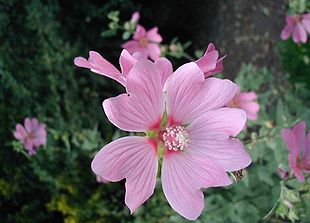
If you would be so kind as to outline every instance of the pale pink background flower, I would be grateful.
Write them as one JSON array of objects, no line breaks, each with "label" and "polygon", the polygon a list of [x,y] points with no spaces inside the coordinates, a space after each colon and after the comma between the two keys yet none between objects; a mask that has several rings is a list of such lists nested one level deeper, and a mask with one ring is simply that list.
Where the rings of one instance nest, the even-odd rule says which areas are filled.
[{"label": "pale pink background flower", "polygon": [[286,25],[281,34],[281,39],[285,40],[292,36],[294,42],[297,43],[301,43],[299,42],[305,43],[307,42],[308,34],[309,32],[310,34],[310,13],[306,13],[308,14],[300,15],[290,15],[286,16]]},{"label": "pale pink background flower", "polygon": [[201,58],[196,61],[197,66],[198,65],[205,75],[205,79],[206,78],[215,74],[218,73],[222,72],[223,68],[223,59],[226,57],[224,56],[220,58],[219,57],[219,53],[215,48],[214,44],[212,43],[210,43],[207,48],[207,49],[205,53]]},{"label": "pale pink background flower", "polygon": [[162,38],[160,34],[158,32],[158,28],[156,27],[153,28],[147,31],[146,31],[144,27],[140,25],[137,25],[136,30],[133,36],[133,39],[126,42],[122,45],[122,48],[126,49],[128,52],[132,54],[136,52],[140,52],[146,58],[148,57],[154,60],[158,59],[160,56],[160,43],[162,42]]},{"label": "pale pink background flower", "polygon": [[137,23],[139,21],[140,17],[140,13],[138,12],[134,12],[132,15],[130,22],[135,23]]},{"label": "pale pink background flower", "polygon": [[260,107],[257,101],[257,96],[255,92],[241,92],[237,94],[237,95],[228,105],[228,107],[236,108],[240,108],[244,110],[246,112],[248,120],[257,120],[257,118]]},{"label": "pale pink background flower", "polygon": [[[226,172],[239,170],[248,166],[251,160],[240,141],[234,138],[244,127],[246,120],[246,113],[240,109],[223,107],[234,98],[238,91],[238,87],[232,81],[213,78],[205,79],[204,72],[193,62],[183,65],[172,74],[172,67],[165,63],[156,64],[148,60],[139,60],[130,71],[127,76],[126,88],[127,92],[116,97],[107,99],[103,103],[103,108],[109,120],[120,129],[131,132],[144,132],[151,131],[158,136],[151,138],[139,136],[129,136],[118,139],[108,144],[99,151],[92,162],[92,170],[98,175],[109,181],[114,182],[126,179],[126,186],[125,202],[132,213],[152,195],[155,187],[158,169],[158,150],[160,144],[164,150],[161,178],[164,193],[172,208],[187,219],[194,220],[200,215],[204,207],[204,198],[201,188],[226,186],[233,183]],[[163,125],[162,120],[166,110],[167,114],[167,123]]]},{"label": "pale pink background flower", "polygon": [[[121,54],[119,58],[119,63],[121,68],[120,72],[115,66],[105,59],[98,53],[94,51],[90,51],[88,60],[82,57],[76,57],[74,60],[74,64],[79,67],[88,68],[93,72],[103,75],[115,80],[121,84],[126,87],[126,79],[129,72],[133,67],[136,62],[141,59],[144,59],[144,56],[140,52],[136,52],[131,55],[128,51],[124,49]],[[173,71],[172,70],[172,64],[168,59],[164,58],[160,58],[155,60],[155,64],[159,64],[159,69],[165,68],[169,68],[170,72],[169,74],[164,72],[166,76],[170,75]],[[161,64],[165,64],[165,66],[161,66]]]},{"label": "pale pink background flower", "polygon": [[303,182],[305,178],[304,177],[303,173],[310,173],[310,133],[308,133],[306,137],[306,131],[305,133],[306,126],[305,122],[302,121],[296,125],[291,129],[282,129],[282,131],[281,131],[283,139],[287,146],[289,151],[289,165],[294,174],[299,181]]},{"label": "pale pink background flower", "polygon": [[16,125],[16,129],[14,133],[14,137],[19,140],[23,143],[26,150],[28,151],[29,155],[33,155],[36,153],[36,149],[41,145],[45,145],[46,143],[47,134],[45,128],[45,124],[41,123],[40,124],[36,118],[29,119],[31,118],[25,118],[23,127],[20,123]]}]

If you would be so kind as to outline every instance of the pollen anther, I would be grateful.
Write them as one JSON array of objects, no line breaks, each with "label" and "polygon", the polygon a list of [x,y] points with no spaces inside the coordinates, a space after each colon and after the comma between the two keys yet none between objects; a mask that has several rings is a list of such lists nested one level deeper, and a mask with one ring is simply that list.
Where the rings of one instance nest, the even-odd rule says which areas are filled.
[{"label": "pollen anther", "polygon": [[180,150],[181,151],[187,148],[188,148],[190,141],[189,136],[185,129],[181,126],[177,126],[173,127],[170,127],[166,128],[166,129],[162,136],[164,146],[169,150],[178,151]]}]

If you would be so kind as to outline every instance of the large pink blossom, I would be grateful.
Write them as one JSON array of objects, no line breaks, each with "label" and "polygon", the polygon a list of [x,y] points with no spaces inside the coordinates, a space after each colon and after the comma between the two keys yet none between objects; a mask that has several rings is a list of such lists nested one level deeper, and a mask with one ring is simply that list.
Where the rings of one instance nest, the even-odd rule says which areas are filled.
[{"label": "large pink blossom", "polygon": [[287,146],[289,151],[289,165],[291,169],[295,175],[298,180],[302,182],[305,179],[303,173],[310,173],[310,133],[306,134],[305,130],[306,126],[305,122],[302,121],[296,125],[291,129],[282,129],[282,131],[281,131],[283,139]]},{"label": "large pink blossom", "polygon": [[226,57],[224,56],[220,58],[219,57],[219,53],[215,48],[214,44],[212,43],[210,43],[207,48],[206,52],[205,53],[201,58],[196,61],[197,66],[198,65],[205,75],[206,78],[213,75],[213,74],[220,73],[223,69],[223,59]]},{"label": "large pink blossom", "polygon": [[31,118],[25,118],[23,127],[20,123],[16,125],[16,129],[14,133],[14,137],[19,140],[23,143],[26,150],[28,151],[29,155],[33,155],[36,153],[36,149],[40,146],[46,144],[46,140],[47,136],[45,128],[45,124],[41,123],[40,124],[36,118],[29,119]]},{"label": "large pink blossom", "polygon": [[201,188],[226,186],[232,183],[226,172],[240,170],[249,165],[251,161],[242,144],[238,139],[234,138],[244,127],[246,120],[246,114],[242,109],[224,107],[234,98],[238,91],[238,87],[232,81],[213,78],[207,78],[198,66],[193,62],[183,65],[173,73],[168,63],[157,64],[147,60],[142,59],[137,61],[127,75],[126,84],[126,93],[107,99],[103,103],[103,107],[108,119],[116,126],[124,131],[135,132],[146,132],[148,136],[129,136],[118,139],[104,146],[97,154],[91,164],[93,171],[104,179],[114,182],[126,179],[125,188],[126,186],[125,202],[132,213],[153,194],[158,171],[158,156],[163,155],[161,174],[162,187],[165,195],[172,208],[187,219],[194,220],[200,215],[204,207],[204,196]]},{"label": "large pink blossom", "polygon": [[285,40],[292,36],[295,43],[301,43],[299,42],[305,43],[307,42],[308,34],[309,32],[310,34],[310,13],[306,13],[308,14],[300,15],[290,15],[286,16],[286,25],[281,34],[281,39]]},{"label": "large pink blossom", "polygon": [[239,92],[235,98],[227,105],[230,107],[235,108],[239,108],[243,109],[246,113],[249,120],[257,120],[257,115],[259,111],[260,107],[257,101],[257,96],[255,92]]},{"label": "large pink blossom", "polygon": [[144,27],[140,25],[137,25],[136,30],[133,36],[133,39],[126,42],[122,45],[122,48],[126,49],[128,51],[132,54],[136,52],[140,52],[146,58],[148,57],[154,60],[158,59],[160,56],[160,45],[158,45],[162,42],[162,38],[161,36],[158,32],[158,28],[156,27],[153,28],[147,31],[146,31]]}]

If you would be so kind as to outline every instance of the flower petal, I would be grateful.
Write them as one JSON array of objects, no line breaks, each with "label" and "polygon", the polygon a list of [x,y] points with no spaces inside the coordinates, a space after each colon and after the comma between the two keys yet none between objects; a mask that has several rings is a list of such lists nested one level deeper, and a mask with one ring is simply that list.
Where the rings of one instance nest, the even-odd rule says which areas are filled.
[{"label": "flower petal", "polygon": [[93,171],[98,175],[104,179],[112,182],[119,181],[126,178],[126,183],[125,185],[126,189],[125,202],[131,211],[131,214],[153,194],[156,182],[158,160],[157,157],[157,151],[153,144],[145,137],[132,136],[121,138],[110,143],[101,149],[95,157],[91,165]]},{"label": "flower petal", "polygon": [[204,78],[204,74],[196,64],[192,62],[182,66],[173,73],[166,82],[165,89],[167,92],[167,110],[170,121],[181,124],[188,124],[209,110],[222,107],[229,103],[234,98],[238,91],[238,86],[229,80],[224,80],[216,78]]},{"label": "flower petal", "polygon": [[302,20],[301,23],[305,30],[309,33],[310,33],[310,13],[307,14],[309,15],[304,15]]},{"label": "flower petal", "polygon": [[281,39],[284,40],[288,39],[292,34],[294,27],[293,22],[291,16],[287,16],[286,19],[287,24],[285,26],[281,33]]},{"label": "flower petal", "polygon": [[161,58],[157,60],[156,59],[155,64],[158,68],[160,72],[160,74],[162,78],[162,86],[164,86],[164,84],[168,78],[173,72],[173,68],[171,62],[166,58]]},{"label": "flower petal", "polygon": [[108,99],[103,102],[103,106],[108,119],[116,126],[126,131],[135,131],[142,132],[153,129],[157,129],[159,127],[164,108],[163,96],[162,79],[159,70],[155,64],[147,60],[139,60],[127,76],[127,81],[126,86],[128,94],[123,94],[113,98]]},{"label": "flower petal", "polygon": [[138,24],[134,33],[133,38],[134,40],[138,40],[143,37],[145,36],[146,32],[145,28],[143,26],[139,25]]},{"label": "flower petal", "polygon": [[30,133],[32,130],[32,126],[31,119],[29,118],[25,118],[24,123],[25,128],[28,133]]},{"label": "flower petal", "polygon": [[198,118],[186,128],[189,134],[190,140],[191,140],[190,151],[202,157],[205,156],[221,165],[226,171],[234,171],[242,169],[248,166],[251,162],[251,158],[245,150],[243,145],[239,140],[229,137],[232,136],[236,136],[244,127],[246,120],[246,115],[244,111],[240,109],[230,108],[221,108],[210,111]]},{"label": "flower petal", "polygon": [[164,193],[169,203],[174,210],[184,217],[190,220],[194,220],[198,218],[204,207],[204,197],[201,188],[224,186],[230,185],[232,182],[223,168],[213,161],[213,160],[206,157],[201,157],[185,152],[171,152],[164,155],[162,170],[162,185]]},{"label": "flower petal", "polygon": [[215,50],[210,52],[206,51],[205,54],[201,58],[196,61],[196,63],[203,72],[203,73],[207,73],[215,69],[216,67],[216,63],[218,59],[219,55],[218,51]]},{"label": "flower petal", "polygon": [[146,34],[146,38],[151,41],[157,43],[158,43],[162,42],[162,38],[160,34],[158,33],[158,29],[157,27],[153,27],[153,28],[147,31]]},{"label": "flower petal", "polygon": [[154,61],[160,58],[160,48],[158,44],[154,43],[150,43],[148,44],[146,49],[148,54],[150,58]]},{"label": "flower petal", "polygon": [[297,23],[293,31],[293,41],[296,43],[303,42],[301,43],[306,43],[307,41],[307,34],[303,26],[299,23]]},{"label": "flower petal", "polygon": [[125,85],[125,80],[124,78],[117,68],[108,61],[105,59],[98,53],[94,51],[90,51],[88,60],[82,57],[76,57],[74,60],[74,64],[77,66],[91,69],[91,71],[108,77],[117,81],[123,85]]},{"label": "flower petal", "polygon": [[121,53],[119,60],[119,63],[121,67],[122,75],[126,76],[133,67],[134,65],[137,61],[125,48]]},{"label": "flower petal", "polygon": [[16,131],[14,133],[14,137],[19,140],[24,140],[24,139],[27,135],[27,133],[25,129],[21,124],[17,124],[16,127]]}]

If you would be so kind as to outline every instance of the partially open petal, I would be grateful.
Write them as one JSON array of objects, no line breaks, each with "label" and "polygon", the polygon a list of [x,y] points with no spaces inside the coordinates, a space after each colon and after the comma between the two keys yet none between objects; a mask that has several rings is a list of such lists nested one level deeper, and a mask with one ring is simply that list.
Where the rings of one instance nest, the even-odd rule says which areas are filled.
[{"label": "partially open petal", "polygon": [[125,185],[126,189],[125,202],[131,211],[131,214],[153,194],[156,182],[158,160],[155,146],[145,137],[130,136],[132,137],[124,137],[110,143],[101,149],[95,157],[91,165],[93,171],[102,178],[114,182],[119,181],[126,178],[126,183]]},{"label": "partially open petal", "polygon": [[232,182],[223,168],[211,159],[184,152],[173,152],[165,154],[162,167],[162,185],[164,193],[169,203],[174,210],[184,217],[190,220],[194,220],[198,218],[204,207],[204,197],[201,188],[225,186],[230,185]]},{"label": "partially open petal", "polygon": [[160,34],[158,32],[158,28],[156,27],[153,28],[147,31],[146,35],[147,39],[153,42],[158,43],[162,42],[162,38]]},{"label": "partially open petal", "polygon": [[133,67],[134,65],[137,61],[137,59],[132,56],[126,49],[124,49],[121,54],[119,59],[119,63],[121,67],[122,75],[126,76]]},{"label": "partially open petal", "polygon": [[168,59],[164,58],[161,58],[157,60],[156,59],[155,64],[158,68],[160,72],[160,74],[162,78],[162,86],[164,86],[164,84],[167,79],[173,72],[173,68],[171,63]]},{"label": "partially open petal", "polygon": [[30,133],[32,130],[32,126],[31,119],[29,118],[25,118],[24,123],[25,128],[28,133]]},{"label": "partially open petal", "polygon": [[229,137],[232,136],[236,136],[244,127],[246,120],[246,115],[244,111],[240,109],[230,108],[222,108],[216,109],[207,112],[202,116],[198,118],[186,128],[188,132],[191,142],[189,151],[199,156],[203,157],[205,156],[221,165],[226,171],[234,171],[242,169],[248,166],[251,162],[251,158],[245,150],[243,145],[239,140]]},{"label": "partially open petal", "polygon": [[216,78],[204,78],[204,74],[196,64],[192,62],[182,66],[174,72],[166,82],[165,88],[167,92],[167,110],[170,121],[183,124],[188,124],[209,110],[222,107],[229,103],[235,96],[238,91],[237,85],[230,81]]},{"label": "partially open petal", "polygon": [[128,94],[122,94],[117,97],[108,99],[103,102],[103,106],[106,114],[110,121],[118,127],[126,131],[132,131],[143,132],[151,129],[155,129],[159,127],[164,108],[162,80],[159,70],[155,64],[147,60],[139,60],[127,76],[127,82],[126,86]]},{"label": "partially open petal", "polygon": [[296,43],[303,42],[301,43],[306,43],[307,41],[307,34],[303,26],[299,23],[297,23],[294,28],[293,33],[293,41]]},{"label": "partially open petal", "polygon": [[88,60],[82,57],[76,57],[74,60],[74,64],[77,66],[91,69],[91,71],[108,77],[117,81],[123,85],[125,85],[125,80],[122,76],[118,69],[115,66],[105,59],[98,53],[94,51],[90,51]]},{"label": "partially open petal", "polygon": [[215,50],[210,52],[206,51],[205,54],[201,58],[196,61],[196,63],[199,67],[204,73],[207,73],[215,69],[216,67],[216,63],[218,59],[219,55],[218,51]]}]

